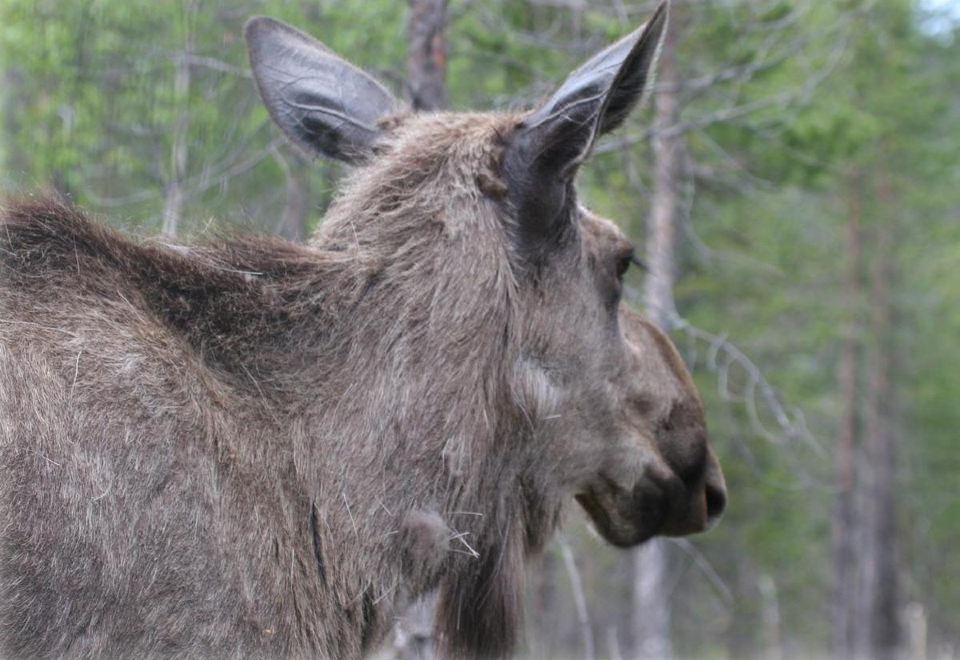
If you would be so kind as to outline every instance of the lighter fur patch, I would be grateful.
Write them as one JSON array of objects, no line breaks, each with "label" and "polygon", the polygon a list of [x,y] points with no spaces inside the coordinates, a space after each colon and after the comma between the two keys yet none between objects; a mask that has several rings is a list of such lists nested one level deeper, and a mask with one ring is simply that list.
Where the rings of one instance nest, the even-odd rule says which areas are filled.
[{"label": "lighter fur patch", "polygon": [[513,401],[523,413],[531,428],[536,430],[546,421],[559,415],[562,395],[548,371],[533,359],[522,357],[516,361],[512,375],[511,386]]}]

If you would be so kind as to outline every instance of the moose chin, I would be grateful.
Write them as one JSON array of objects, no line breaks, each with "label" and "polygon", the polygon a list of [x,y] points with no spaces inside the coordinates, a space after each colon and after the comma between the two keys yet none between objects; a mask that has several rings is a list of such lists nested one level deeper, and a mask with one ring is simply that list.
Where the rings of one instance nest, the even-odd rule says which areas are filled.
[{"label": "moose chin", "polygon": [[708,444],[703,407],[693,382],[668,337],[621,303],[622,280],[634,251],[623,231],[579,205],[573,180],[597,138],[619,126],[648,90],[667,19],[665,4],[640,28],[583,63],[539,108],[519,113],[413,113],[375,80],[302,32],[269,18],[253,18],[245,29],[254,79],[269,113],[285,135],[303,151],[353,166],[315,235],[303,245],[272,238],[236,238],[183,246],[131,240],[69,206],[40,198],[9,202],[0,215],[0,600],[0,655],[14,657],[274,657],[357,658],[378,647],[400,609],[427,590],[438,590],[437,640],[447,657],[502,657],[510,654],[520,627],[524,561],[541,551],[559,522],[561,508],[577,500],[605,539],[618,547],[707,529],[722,513],[726,499],[721,469]]}]

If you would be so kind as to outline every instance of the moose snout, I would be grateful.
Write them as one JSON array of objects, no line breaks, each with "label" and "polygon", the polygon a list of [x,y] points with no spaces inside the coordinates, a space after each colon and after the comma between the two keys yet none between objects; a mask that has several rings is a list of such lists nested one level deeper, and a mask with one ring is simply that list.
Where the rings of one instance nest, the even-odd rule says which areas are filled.
[{"label": "moose snout", "polygon": [[640,469],[640,473],[630,485],[626,485],[629,479],[622,470],[613,469],[599,475],[597,479],[575,497],[594,522],[597,529],[606,540],[619,547],[629,547],[645,541],[654,535],[681,536],[703,532],[713,527],[720,519],[726,507],[727,499],[725,482],[719,462],[708,445],[700,467],[687,479],[680,478],[661,458],[650,460]]},{"label": "moose snout", "polygon": [[709,530],[719,521],[726,507],[727,498],[725,482],[718,460],[708,446],[701,474],[693,483],[683,481],[675,477],[670,481],[674,488],[666,492],[672,492],[670,512],[666,517],[662,533],[668,536],[681,536],[703,532]]}]

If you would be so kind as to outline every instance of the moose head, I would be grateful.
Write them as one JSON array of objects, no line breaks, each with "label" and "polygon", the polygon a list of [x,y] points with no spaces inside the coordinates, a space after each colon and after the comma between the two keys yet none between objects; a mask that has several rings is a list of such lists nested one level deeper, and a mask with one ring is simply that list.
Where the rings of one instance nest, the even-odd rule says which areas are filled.
[{"label": "moose head", "polygon": [[[371,455],[402,446],[392,467],[405,475],[404,488],[387,489],[410,510],[436,510],[443,525],[472,536],[471,557],[417,557],[422,569],[406,573],[413,593],[437,585],[441,588],[440,629],[450,652],[499,654],[510,647],[519,599],[519,564],[542,547],[558,520],[561,502],[576,499],[608,542],[626,548],[658,535],[682,535],[706,530],[722,513],[726,497],[721,469],[708,443],[702,401],[668,336],[622,303],[623,277],[634,258],[634,246],[621,230],[579,204],[574,178],[599,137],[619,127],[648,90],[668,18],[664,3],[646,25],[602,51],[573,72],[547,101],[531,112],[494,114],[412,113],[381,84],[307,35],[270,18],[253,18],[246,31],[254,77],[270,115],[290,141],[308,153],[355,166],[310,246],[341,256],[351,274],[337,285],[349,293],[349,335],[334,343],[349,359],[352,377],[362,390],[351,409],[364,418],[329,422],[356,437]],[[476,511],[481,516],[457,520],[460,511]]]}]

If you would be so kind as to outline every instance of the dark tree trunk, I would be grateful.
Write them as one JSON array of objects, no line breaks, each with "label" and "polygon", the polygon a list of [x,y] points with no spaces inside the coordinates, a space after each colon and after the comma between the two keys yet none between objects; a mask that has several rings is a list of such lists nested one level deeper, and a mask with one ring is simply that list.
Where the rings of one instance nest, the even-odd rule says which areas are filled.
[{"label": "dark tree trunk", "polygon": [[448,103],[446,80],[446,62],[447,54],[445,32],[447,20],[447,0],[410,0],[410,10],[408,26],[408,80],[410,101],[415,110],[438,110],[446,108]]},{"label": "dark tree trunk", "polygon": [[859,378],[862,347],[862,334],[861,311],[863,307],[862,274],[862,232],[861,228],[863,197],[862,173],[857,172],[851,176],[848,188],[848,220],[846,230],[846,255],[848,264],[844,300],[848,315],[838,373],[843,409],[835,453],[835,498],[832,519],[832,553],[833,573],[832,632],[833,654],[837,660],[849,659],[853,653],[857,581],[856,547],[858,534],[855,498],[856,478],[855,459],[860,441],[861,428],[860,409],[861,394]]}]

